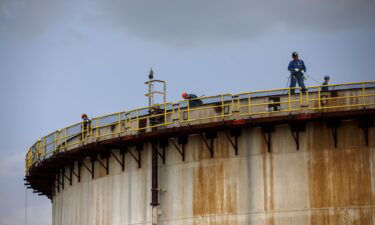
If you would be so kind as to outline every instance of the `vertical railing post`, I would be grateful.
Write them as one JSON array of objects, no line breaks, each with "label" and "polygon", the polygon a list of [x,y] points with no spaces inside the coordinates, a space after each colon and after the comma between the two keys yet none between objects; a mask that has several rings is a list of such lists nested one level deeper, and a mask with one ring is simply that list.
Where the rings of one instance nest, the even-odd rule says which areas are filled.
[{"label": "vertical railing post", "polygon": [[136,113],[137,111],[136,116],[136,131],[140,130],[139,129],[139,111],[137,108]]},{"label": "vertical railing post", "polygon": [[144,128],[146,132],[147,130],[151,125],[151,121],[152,119],[150,118],[155,118],[150,114],[152,114],[151,109],[150,105],[149,107],[148,105],[148,113],[145,118],[146,118],[146,127]]},{"label": "vertical railing post", "polygon": [[251,115],[251,94],[248,94],[248,114]]},{"label": "vertical railing post", "polygon": [[81,124],[81,144],[83,144],[85,138],[85,134],[84,121],[82,121]]},{"label": "vertical railing post", "polygon": [[47,138],[45,136],[44,138],[44,148],[43,146],[44,152],[44,159],[46,156],[46,150],[47,144],[46,146],[47,142]]},{"label": "vertical railing post", "polygon": [[318,88],[318,105],[320,111],[321,109],[321,90],[322,89]]},{"label": "vertical railing post", "polygon": [[58,130],[58,134],[57,132],[58,136],[58,140],[57,144],[56,149],[58,145],[59,147],[60,145],[60,149],[62,144],[61,141],[62,143],[61,138],[61,130]]},{"label": "vertical railing post", "polygon": [[171,103],[172,110],[171,123],[172,125],[174,122],[175,116],[175,112],[174,105],[175,104]]},{"label": "vertical railing post", "polygon": [[290,88],[288,91],[288,111],[291,111],[291,99]]},{"label": "vertical railing post", "polygon": [[224,116],[224,109],[225,111],[224,102],[224,95],[221,95],[222,99],[222,114],[221,112],[222,116],[223,118]]},{"label": "vertical railing post", "polygon": [[65,150],[67,150],[67,128],[65,128],[65,133],[64,131],[65,135],[64,139],[65,145]]},{"label": "vertical railing post", "polygon": [[306,91],[307,89],[306,94],[306,99],[307,109],[310,109],[309,104],[310,100],[309,99],[309,91],[307,87]]},{"label": "vertical railing post", "polygon": [[165,101],[164,103],[164,126],[168,125],[167,124],[167,106]]},{"label": "vertical railing post", "polygon": [[362,92],[363,106],[367,105],[366,104],[365,89],[365,83],[363,80],[362,85]]},{"label": "vertical railing post", "polygon": [[190,100],[187,100],[187,104],[188,102],[187,106],[188,120],[189,122],[190,120]]},{"label": "vertical railing post", "polygon": [[302,109],[303,101],[303,96],[301,88],[299,88],[300,90],[300,96],[299,94],[300,98],[300,105],[299,109]]},{"label": "vertical railing post", "polygon": [[248,96],[248,105],[249,115],[252,115],[252,111],[250,110],[252,110],[251,101],[251,93],[249,93]]},{"label": "vertical railing post", "polygon": [[97,117],[96,120],[96,138],[99,138],[99,131],[100,117]]},{"label": "vertical railing post", "polygon": [[88,134],[92,137],[93,137],[93,133],[92,130],[93,132],[92,124],[92,120],[89,121],[88,130]]},{"label": "vertical railing post", "polygon": [[132,130],[131,123],[131,119],[130,114],[132,113],[128,112],[125,111],[125,126],[124,124],[125,128],[125,132],[127,130],[127,126],[130,130]]},{"label": "vertical railing post", "polygon": [[39,160],[40,152],[40,145],[39,147],[40,143],[40,140],[38,140],[36,144],[36,160]]},{"label": "vertical railing post", "polygon": [[118,131],[120,134],[122,129],[121,118],[121,112],[119,112],[118,115],[118,125],[119,129],[118,127]]},{"label": "vertical railing post", "polygon": [[178,116],[178,121],[181,122],[181,108],[180,110],[181,106],[181,101],[179,101],[178,104],[178,110],[177,108]]},{"label": "vertical railing post", "polygon": [[232,93],[231,95],[231,116],[233,114],[234,110],[234,97]]},{"label": "vertical railing post", "polygon": [[56,131],[55,133],[54,144],[54,148],[53,152],[54,154],[57,149],[58,143],[58,133],[60,132]]},{"label": "vertical railing post", "polygon": [[238,95],[237,104],[237,106],[238,114],[241,115],[240,106],[240,95]]}]

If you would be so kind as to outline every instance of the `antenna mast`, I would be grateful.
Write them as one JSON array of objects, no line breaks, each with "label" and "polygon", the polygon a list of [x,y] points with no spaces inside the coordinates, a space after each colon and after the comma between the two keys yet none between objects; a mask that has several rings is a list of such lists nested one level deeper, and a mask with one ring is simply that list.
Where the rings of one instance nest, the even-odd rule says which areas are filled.
[{"label": "antenna mast", "polygon": [[[145,94],[146,97],[148,97],[149,107],[151,107],[155,105],[155,95],[159,94],[162,95],[163,99],[163,100],[162,104],[166,103],[166,82],[161,80],[154,79],[153,71],[151,67],[149,74],[148,79],[149,77],[149,81],[145,82],[146,85],[148,85],[148,93]],[[161,83],[162,85],[162,90],[158,91],[156,91],[154,90],[155,86],[156,83]]]}]

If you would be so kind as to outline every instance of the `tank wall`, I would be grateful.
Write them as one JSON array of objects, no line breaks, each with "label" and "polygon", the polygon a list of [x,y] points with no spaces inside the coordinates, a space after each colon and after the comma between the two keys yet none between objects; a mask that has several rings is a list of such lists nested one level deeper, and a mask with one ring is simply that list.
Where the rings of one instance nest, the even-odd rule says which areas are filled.
[{"label": "tank wall", "polygon": [[[200,136],[192,135],[186,145],[186,160],[182,161],[181,156],[171,142],[166,149],[166,164],[159,158],[159,225],[183,224],[200,225],[207,224],[224,225],[313,224],[375,224],[375,128],[369,128],[369,146],[365,146],[364,134],[355,121],[343,121],[338,130],[338,145],[335,149],[331,131],[324,123],[307,123],[306,131],[300,133],[300,150],[296,151],[296,144],[287,125],[276,126],[276,130],[271,134],[271,153],[267,152],[266,144],[260,128],[244,128],[239,139],[239,152],[236,156],[232,146],[223,132],[218,132],[218,136],[214,141],[214,157],[210,158],[210,153]],[[145,144],[142,154],[142,167],[138,168],[136,161],[129,154],[125,154],[125,171],[121,172],[121,167],[114,157],[110,157],[109,166],[109,175],[96,161],[94,180],[86,168],[81,168],[81,183],[74,177],[71,187],[67,179],[64,180],[64,190],[60,189],[53,198],[53,225],[146,224],[151,224],[151,148],[149,144]],[[87,159],[84,163],[91,169],[91,162]],[[69,177],[69,168],[65,172]],[[135,149],[131,148],[132,153],[136,153]]]}]

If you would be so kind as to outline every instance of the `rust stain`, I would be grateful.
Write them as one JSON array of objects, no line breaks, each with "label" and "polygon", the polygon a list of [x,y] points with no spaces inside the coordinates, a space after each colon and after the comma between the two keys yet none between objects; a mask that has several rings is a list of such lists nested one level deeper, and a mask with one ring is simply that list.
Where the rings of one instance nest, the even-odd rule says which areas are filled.
[{"label": "rust stain", "polygon": [[[99,178],[103,177],[107,175],[106,172],[105,168],[101,165],[99,165],[99,163],[100,162],[95,162],[95,164],[98,164],[97,167],[98,165],[98,178]],[[106,165],[105,158],[104,160],[98,159],[99,160],[105,165]]]},{"label": "rust stain", "polygon": [[[310,159],[308,167],[309,189],[310,208],[339,207],[374,205],[374,196],[372,184],[372,180],[373,172],[371,167],[374,162],[372,162],[373,154],[368,147],[364,147],[364,144],[360,135],[358,135],[361,131],[353,120],[353,122],[344,122],[338,131],[338,149],[334,148],[333,143],[326,138],[332,138],[328,128],[322,123],[317,123],[310,126],[308,131],[310,136],[308,143],[310,154]],[[311,218],[311,224],[339,224],[340,219],[339,212],[335,211],[334,214],[312,213]],[[364,214],[358,224],[371,224]],[[365,221],[361,221],[363,217]]]},{"label": "rust stain", "polygon": [[336,149],[332,148],[327,151],[312,151],[310,155],[309,176],[309,184],[310,206],[314,208],[325,207],[350,206],[371,205],[373,196],[371,184],[371,157],[369,149]]},{"label": "rust stain", "polygon": [[[210,163],[200,161],[198,167],[194,169],[193,176],[193,215],[198,216],[218,214],[229,214],[237,212],[237,177],[233,175],[233,166],[229,162],[225,162],[218,158],[228,157],[230,150],[226,139],[219,135],[214,144],[215,152],[216,153],[214,158]],[[221,220],[209,217],[204,220],[204,223],[197,221],[195,223],[196,225],[207,224],[228,225],[232,223],[226,219],[220,218]],[[209,158],[209,152],[204,144],[205,143],[198,143],[197,149],[199,158]]]},{"label": "rust stain", "polygon": [[[214,139],[213,149],[214,153],[214,158],[226,158],[230,157],[232,152],[233,152],[232,147],[227,139],[228,138],[224,136],[225,134],[221,132],[217,133],[217,138]],[[200,136],[196,136],[197,140],[197,152],[194,152],[194,159],[197,160],[207,159],[211,158],[210,152],[205,143]],[[206,139],[206,140],[209,145],[211,144],[211,140],[210,139]]]},{"label": "rust stain", "polygon": [[[274,209],[274,192],[273,165],[273,157],[272,153],[268,153],[266,148],[266,144],[263,138],[260,133],[260,138],[261,138],[259,142],[260,144],[260,151],[262,155],[262,165],[263,185],[264,207],[264,211],[266,212],[273,211]],[[271,214],[266,214],[266,225],[274,225],[275,223],[275,219],[273,213],[269,213]]]},{"label": "rust stain", "polygon": [[274,185],[273,181],[274,183],[273,174],[273,155],[271,154],[269,155],[270,173],[270,205],[269,209],[272,210],[274,210]]},{"label": "rust stain", "polygon": [[[272,152],[269,156],[270,172],[270,190],[269,198],[270,202],[269,206],[269,210],[273,211],[274,209],[274,185],[273,180],[274,182],[273,175],[273,157]],[[267,219],[267,225],[274,225],[275,223],[275,221],[273,213],[271,213]]]},{"label": "rust stain", "polygon": [[316,211],[312,212],[311,217],[311,225],[343,225],[341,222],[343,221],[342,216],[341,216],[339,211],[338,210],[334,210],[334,212],[324,211]]},{"label": "rust stain", "polygon": [[359,210],[359,217],[357,219],[353,220],[351,224],[356,225],[364,225],[368,224],[370,225],[375,223],[375,214],[374,209],[367,210],[361,209],[363,210]]},{"label": "rust stain", "polygon": [[268,209],[268,204],[267,189],[268,191],[267,184],[267,175],[266,160],[266,156],[264,153],[262,156],[262,165],[263,181],[263,193],[264,197],[263,195],[264,201],[263,199],[264,203],[264,211],[267,211]]},{"label": "rust stain", "polygon": [[229,141],[223,132],[218,132],[217,137],[215,140],[214,145],[214,157],[217,158],[227,158],[234,154],[234,152],[233,148],[230,144]]},{"label": "rust stain", "polygon": [[325,123],[321,122],[314,122],[316,123],[311,123],[307,125],[307,135],[308,139],[307,140],[307,144],[309,151],[320,151],[325,149],[332,148],[333,144],[334,144],[332,139],[333,139],[329,129],[327,128],[326,127]]},{"label": "rust stain", "polygon": [[196,169],[194,178],[193,191],[193,215],[206,215],[213,214],[230,213],[234,213],[236,209],[236,202],[231,199],[236,197],[232,195],[236,192],[232,190],[232,186],[229,181],[224,181],[224,167],[221,163],[221,165],[200,166]]}]

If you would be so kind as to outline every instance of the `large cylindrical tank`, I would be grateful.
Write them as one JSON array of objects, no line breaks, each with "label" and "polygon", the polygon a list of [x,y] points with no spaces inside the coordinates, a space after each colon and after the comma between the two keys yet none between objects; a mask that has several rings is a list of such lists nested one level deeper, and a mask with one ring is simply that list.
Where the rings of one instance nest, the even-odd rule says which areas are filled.
[{"label": "large cylindrical tank", "polygon": [[152,149],[158,149],[158,198],[157,224],[162,225],[309,225],[334,224],[341,225],[352,224],[375,225],[375,131],[374,127],[375,107],[375,88],[364,86],[362,88],[341,90],[322,93],[314,89],[307,93],[269,95],[271,94],[253,95],[221,96],[219,100],[203,102],[202,106],[191,108],[181,105],[175,108],[164,105],[164,112],[154,117],[137,111],[116,114],[93,121],[90,130],[74,133],[74,126],[44,139],[30,152],[27,179],[32,187],[51,198],[54,225],[150,225],[152,220],[152,191]]},{"label": "large cylindrical tank", "polygon": [[[288,125],[277,125],[271,135],[271,152],[268,152],[261,128],[243,128],[238,141],[238,156],[224,132],[219,132],[213,142],[213,158],[201,135],[190,135],[185,147],[186,154],[184,162],[175,146],[169,144],[165,150],[165,164],[159,159],[159,224],[169,225],[182,224],[247,224],[375,224],[375,131],[370,129],[370,144],[366,146],[362,132],[355,121],[343,121],[338,131],[336,149],[330,129],[323,123],[317,122],[307,123],[306,131],[299,134],[300,149],[296,151],[296,144]],[[121,171],[121,166],[114,157],[109,157],[109,175],[101,164],[95,163],[95,179],[91,178],[90,172],[86,169],[81,169],[81,183],[75,178],[71,186],[66,184],[53,198],[53,225],[104,224],[150,224],[151,178],[151,144],[145,144],[142,153],[142,165],[139,169],[136,160],[127,154],[125,162],[125,171]],[[120,157],[119,151],[115,149],[114,154]],[[87,159],[84,163],[90,165],[91,161]],[[136,151],[132,146],[131,150],[135,155]]]}]

